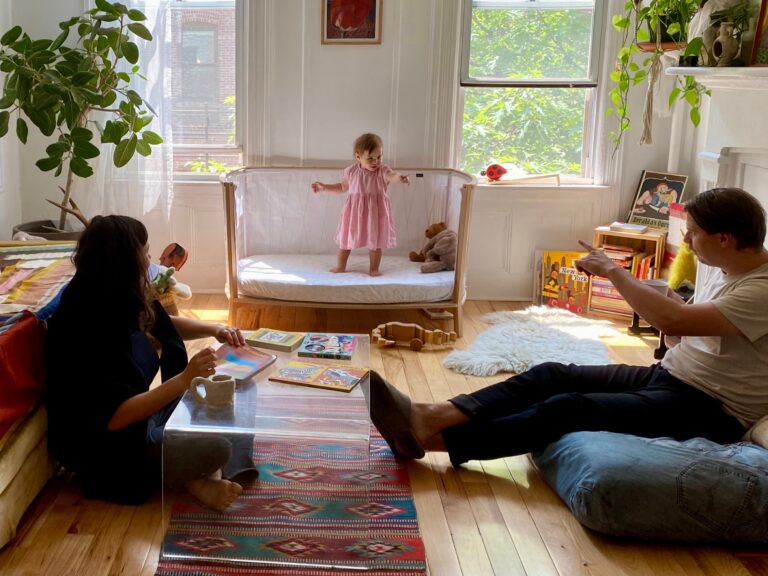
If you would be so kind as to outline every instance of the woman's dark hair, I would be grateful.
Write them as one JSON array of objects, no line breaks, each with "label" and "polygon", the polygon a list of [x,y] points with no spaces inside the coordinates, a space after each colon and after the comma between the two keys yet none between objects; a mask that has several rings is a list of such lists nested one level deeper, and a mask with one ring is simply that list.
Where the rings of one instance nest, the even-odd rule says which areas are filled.
[{"label": "woman's dark hair", "polygon": [[737,249],[759,249],[763,247],[766,234],[766,216],[764,208],[754,196],[739,188],[713,188],[697,195],[686,203],[686,211],[689,217],[693,218],[697,225],[709,234],[728,234],[734,237],[737,243]]},{"label": "woman's dark hair", "polygon": [[94,293],[94,307],[109,301],[110,307],[108,313],[111,321],[133,328],[147,330],[153,323],[152,301],[154,296],[148,277],[148,265],[145,250],[148,239],[146,227],[139,221],[126,215],[95,216],[81,235],[73,259],[76,269],[75,281],[83,291]]}]

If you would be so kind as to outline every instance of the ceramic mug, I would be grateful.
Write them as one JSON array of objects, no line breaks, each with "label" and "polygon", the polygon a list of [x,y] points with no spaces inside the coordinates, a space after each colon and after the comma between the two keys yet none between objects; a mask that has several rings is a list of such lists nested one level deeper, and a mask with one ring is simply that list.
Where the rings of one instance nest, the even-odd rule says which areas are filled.
[{"label": "ceramic mug", "polygon": [[[236,383],[234,377],[227,375],[214,375],[210,378],[196,377],[191,381],[189,389],[192,394],[199,402],[218,407],[232,406],[234,404]],[[205,392],[204,396],[200,394],[199,387],[202,383]]]}]

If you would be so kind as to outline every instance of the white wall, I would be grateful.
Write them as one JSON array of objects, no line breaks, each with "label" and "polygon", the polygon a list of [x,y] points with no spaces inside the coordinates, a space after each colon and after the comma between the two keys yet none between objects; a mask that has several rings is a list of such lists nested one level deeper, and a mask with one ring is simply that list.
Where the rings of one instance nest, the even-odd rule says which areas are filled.
[{"label": "white wall", "polygon": [[[18,155],[19,144],[14,137],[0,139],[0,239],[10,239],[12,227],[21,221],[21,196],[18,173],[19,160]],[[0,31],[4,31],[12,27],[12,5],[3,2],[0,6]]]},{"label": "white wall", "polygon": [[[399,167],[438,167],[452,165],[461,113],[457,106],[460,0],[384,0],[381,45],[322,45],[320,41],[321,2],[301,0],[249,0],[246,12],[251,32],[245,53],[245,65],[249,71],[245,116],[247,162],[252,165],[340,165],[352,161],[351,145],[357,134],[372,130],[384,137],[386,162]],[[658,119],[654,131],[658,145],[640,148],[637,143],[640,133],[643,88],[633,88],[634,130],[627,135],[621,159],[623,171],[612,171],[599,187],[589,190],[570,187],[479,189],[476,194],[475,215],[470,238],[470,297],[486,292],[489,277],[507,278],[496,285],[495,299],[517,299],[529,296],[527,269],[532,257],[531,248],[573,248],[577,238],[589,237],[592,227],[622,216],[628,211],[643,169],[665,171],[670,120]],[[175,210],[168,221],[155,214],[146,217],[155,251],[173,239],[190,248],[191,257],[180,278],[199,290],[220,290],[224,282],[223,222],[218,183],[190,185],[181,182],[176,189]],[[27,220],[53,216],[57,211],[43,200],[55,191],[53,179],[33,166],[46,147],[39,139],[31,137],[19,164],[22,194],[22,216]],[[36,33],[55,34],[57,22],[82,11],[83,0],[11,0],[19,23]],[[603,73],[612,69],[615,51],[610,45],[614,33],[609,31]],[[574,211],[586,202],[590,209],[575,215]],[[615,13],[621,0],[611,0]]]}]

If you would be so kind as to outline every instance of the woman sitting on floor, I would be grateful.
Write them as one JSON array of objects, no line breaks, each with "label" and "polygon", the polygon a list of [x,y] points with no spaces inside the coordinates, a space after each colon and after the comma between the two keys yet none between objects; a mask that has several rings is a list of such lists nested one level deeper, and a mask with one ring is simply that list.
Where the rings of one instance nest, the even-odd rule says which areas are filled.
[{"label": "woman sitting on floor", "polygon": [[[213,336],[220,342],[236,346],[244,345],[244,338],[238,329],[179,317],[170,317],[156,299],[148,278],[149,251],[147,230],[140,221],[124,216],[95,216],[82,234],[73,258],[77,273],[63,292],[58,308],[49,321],[46,349],[48,427],[49,451],[67,470],[76,473],[87,497],[123,503],[139,503],[160,488],[162,478],[168,486],[183,487],[204,504],[221,510],[231,504],[242,491],[241,485],[226,478],[241,473],[255,474],[247,444],[234,444],[224,437],[195,438],[195,444],[181,440],[166,445],[165,470],[161,460],[164,426],[194,376],[210,377],[215,371],[214,349],[207,347],[188,360],[183,340]],[[150,384],[160,369],[163,383],[150,389]]]}]

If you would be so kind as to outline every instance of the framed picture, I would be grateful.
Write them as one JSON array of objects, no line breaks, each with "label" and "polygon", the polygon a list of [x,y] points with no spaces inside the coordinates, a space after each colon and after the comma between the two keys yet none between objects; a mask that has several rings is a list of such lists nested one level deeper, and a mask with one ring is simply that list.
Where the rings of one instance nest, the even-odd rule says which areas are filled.
[{"label": "framed picture", "polygon": [[750,64],[760,66],[768,66],[768,0],[762,0],[759,14],[756,24]]},{"label": "framed picture", "polygon": [[381,44],[382,0],[323,0],[323,14],[321,36],[322,44]]},{"label": "framed picture", "polygon": [[685,186],[688,176],[671,174],[643,171],[638,189],[628,219],[628,223],[643,224],[655,229],[668,230],[669,224],[670,205],[676,203],[683,203]]}]

